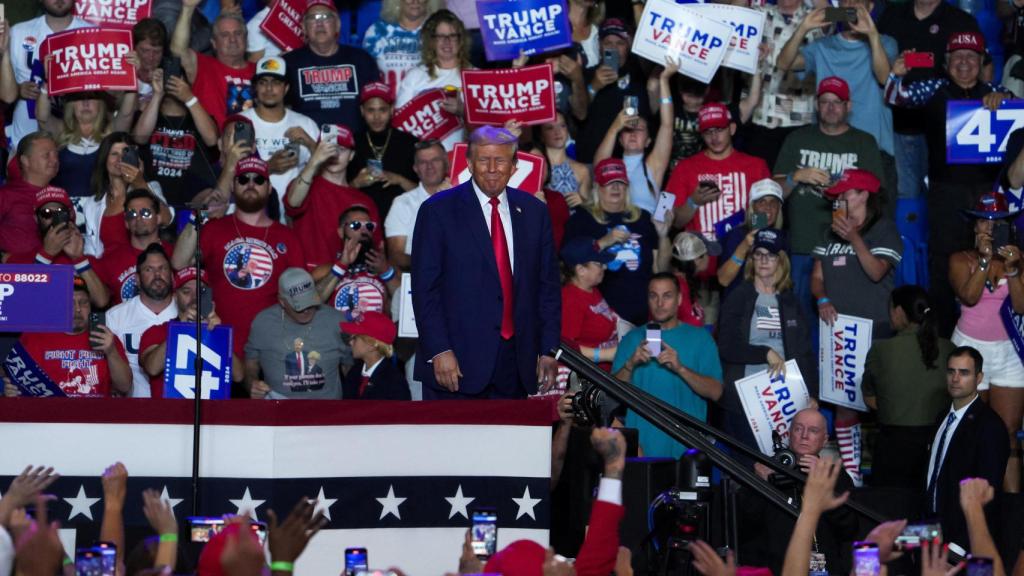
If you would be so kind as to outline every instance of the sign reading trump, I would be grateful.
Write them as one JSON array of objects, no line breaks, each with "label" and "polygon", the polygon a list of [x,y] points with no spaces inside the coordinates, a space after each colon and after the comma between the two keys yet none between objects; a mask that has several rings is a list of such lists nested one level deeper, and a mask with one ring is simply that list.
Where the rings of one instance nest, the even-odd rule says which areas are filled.
[{"label": "sign reading trump", "polygon": [[442,107],[445,97],[445,92],[441,88],[424,92],[415,97],[396,111],[392,119],[392,126],[412,135],[420,140],[436,139],[441,140],[459,128],[461,124],[458,118],[447,111]]},{"label": "sign reading trump", "polygon": [[829,402],[856,410],[867,411],[863,398],[861,385],[868,351],[871,345],[873,322],[868,319],[840,314],[831,326],[820,320],[819,355],[820,399]]},{"label": "sign reading trump", "polygon": [[125,57],[133,49],[131,30],[88,28],[81,28],[58,33],[48,36],[43,44],[40,57],[45,63],[49,96],[88,91],[112,90],[117,91],[133,91],[137,89],[135,68],[126,62]]},{"label": "sign reading trump", "polygon": [[758,10],[725,4],[708,3],[690,5],[692,8],[709,17],[729,25],[733,30],[726,53],[721,63],[722,66],[733,68],[751,74],[756,73],[759,56],[759,46],[761,42],[765,17],[765,13]]},{"label": "sign reading trump", "polygon": [[521,53],[531,55],[553,51],[570,46],[572,42],[572,34],[565,0],[520,0],[513,2],[506,0],[476,0],[480,29],[488,61],[513,60]]},{"label": "sign reading trump", "polygon": [[810,397],[803,377],[795,360],[789,360],[786,364],[786,371],[784,375],[770,376],[766,370],[736,381],[735,386],[745,414],[759,448],[766,455],[773,454],[773,432],[777,432],[784,442],[788,437],[790,424],[795,414],[809,405]]},{"label": "sign reading trump", "polygon": [[633,52],[658,64],[664,64],[667,55],[681,63],[679,72],[705,83],[710,82],[729,49],[734,28],[710,16],[706,16],[696,7],[678,5],[668,0],[647,0],[632,48]]},{"label": "sign reading trump", "polygon": [[556,112],[553,76],[553,68],[549,63],[517,69],[477,70],[466,70],[461,73],[465,100],[466,121],[471,124],[503,125],[507,120],[516,120],[525,125],[540,124],[554,121]]},{"label": "sign reading trump", "polygon": [[153,0],[74,0],[74,15],[103,28],[119,28],[129,30],[141,20],[149,17],[152,9]]}]

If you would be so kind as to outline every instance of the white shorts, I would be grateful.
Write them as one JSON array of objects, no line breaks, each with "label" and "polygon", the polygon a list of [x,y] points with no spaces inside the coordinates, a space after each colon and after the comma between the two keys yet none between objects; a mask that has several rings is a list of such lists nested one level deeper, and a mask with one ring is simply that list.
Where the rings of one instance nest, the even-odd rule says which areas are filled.
[{"label": "white shorts", "polygon": [[1002,387],[1013,388],[1024,388],[1024,365],[1009,340],[995,341],[984,341],[975,339],[965,335],[957,327],[952,336],[951,341],[958,346],[970,346],[978,350],[983,358],[983,380],[978,389],[983,390],[988,390],[991,384]]}]

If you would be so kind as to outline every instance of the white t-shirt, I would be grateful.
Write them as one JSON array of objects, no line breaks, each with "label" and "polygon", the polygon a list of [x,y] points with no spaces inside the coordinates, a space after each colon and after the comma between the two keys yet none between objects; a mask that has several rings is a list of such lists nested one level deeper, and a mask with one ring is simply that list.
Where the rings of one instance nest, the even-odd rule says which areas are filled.
[{"label": "white t-shirt", "polygon": [[[55,32],[47,24],[45,14],[36,18],[20,23],[12,27],[10,33],[10,50],[16,83],[20,84],[33,79],[32,68],[34,62],[38,60],[38,50],[45,38]],[[31,115],[29,102],[19,98],[16,105],[9,134],[12,144],[12,150],[16,147],[21,138],[39,128],[34,113],[35,101],[31,103]],[[76,17],[66,29],[73,29],[89,27],[93,25]]]},{"label": "white t-shirt", "polygon": [[399,236],[404,236],[406,240],[404,249],[406,254],[411,255],[413,233],[419,206],[431,196],[420,183],[416,188],[401,194],[394,199],[385,221],[385,233],[388,238]]},{"label": "white t-shirt", "polygon": [[140,367],[139,360],[139,348],[142,335],[149,328],[176,319],[178,315],[178,310],[173,296],[169,305],[158,314],[154,313],[142,303],[141,296],[136,296],[110,309],[106,314],[107,327],[120,339],[124,346],[133,375],[133,386],[131,397],[140,398],[151,398],[151,391],[149,378]]},{"label": "white t-shirt", "polygon": [[[301,128],[314,140],[318,137],[319,128],[315,121],[303,114],[286,109],[284,117],[281,121],[272,123],[262,120],[256,113],[255,108],[251,108],[242,112],[243,116],[250,119],[253,124],[257,151],[262,159],[269,161],[272,155],[283,148],[289,143],[289,139],[285,136],[285,132],[293,126]],[[282,221],[284,218],[284,197],[288,184],[296,178],[309,160],[311,155],[310,151],[304,146],[299,146],[299,161],[296,167],[282,174],[271,174],[270,179],[271,183],[278,194]]]},{"label": "white t-shirt", "polygon": [[[395,108],[399,108],[424,91],[440,88],[451,85],[460,88],[460,93],[462,88],[461,77],[461,68],[449,69],[436,69],[437,78],[431,79],[426,66],[421,64],[409,70],[403,79],[397,93]],[[446,151],[451,151],[455,144],[465,140],[465,128],[459,128],[443,140],[442,143]]]},{"label": "white t-shirt", "polygon": [[276,43],[263,33],[260,27],[263,22],[269,13],[270,7],[268,6],[256,13],[248,22],[246,26],[247,30],[247,51],[251,53],[262,51],[264,52],[264,57],[271,56],[280,55],[282,51]]}]

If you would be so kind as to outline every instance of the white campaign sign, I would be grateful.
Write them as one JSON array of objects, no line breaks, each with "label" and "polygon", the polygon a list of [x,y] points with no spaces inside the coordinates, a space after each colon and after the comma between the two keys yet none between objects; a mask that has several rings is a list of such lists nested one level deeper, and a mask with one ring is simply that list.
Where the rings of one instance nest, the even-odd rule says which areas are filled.
[{"label": "white campaign sign", "polygon": [[819,354],[820,400],[864,412],[868,409],[864,402],[861,387],[867,354],[871,346],[873,322],[868,319],[840,314],[834,324],[830,326],[820,320]]},{"label": "white campaign sign", "polygon": [[710,82],[727,53],[734,31],[733,27],[705,14],[696,5],[678,5],[668,0],[647,0],[632,48],[633,52],[660,65],[664,64],[667,56],[679,61],[681,73],[705,83]]},{"label": "white campaign sign", "polygon": [[728,25],[733,28],[733,32],[728,49],[721,63],[722,66],[733,68],[752,75],[757,71],[759,56],[759,46],[762,40],[765,16],[764,12],[758,10],[726,4],[709,3],[691,4],[692,8],[711,18]]},{"label": "white campaign sign", "polygon": [[736,381],[735,386],[745,414],[759,448],[766,455],[773,455],[773,444],[772,433],[777,431],[783,440],[788,439],[789,427],[795,414],[809,405],[810,397],[803,377],[795,360],[789,360],[786,364],[786,372],[784,376],[770,377],[766,370]]}]

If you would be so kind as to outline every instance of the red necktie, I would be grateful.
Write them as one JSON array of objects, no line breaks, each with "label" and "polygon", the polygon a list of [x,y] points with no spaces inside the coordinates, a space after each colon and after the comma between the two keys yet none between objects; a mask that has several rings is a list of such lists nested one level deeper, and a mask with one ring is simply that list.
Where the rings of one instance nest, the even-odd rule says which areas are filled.
[{"label": "red necktie", "polygon": [[498,198],[491,198],[490,203],[492,207],[491,214],[491,229],[492,241],[501,285],[503,306],[501,332],[502,339],[510,339],[514,333],[513,279],[507,241],[498,208],[500,202]]},{"label": "red necktie", "polygon": [[358,393],[358,397],[362,397],[369,383],[370,377],[362,374]]}]

